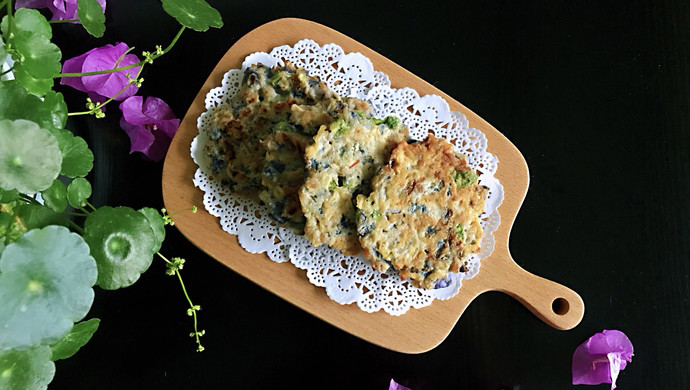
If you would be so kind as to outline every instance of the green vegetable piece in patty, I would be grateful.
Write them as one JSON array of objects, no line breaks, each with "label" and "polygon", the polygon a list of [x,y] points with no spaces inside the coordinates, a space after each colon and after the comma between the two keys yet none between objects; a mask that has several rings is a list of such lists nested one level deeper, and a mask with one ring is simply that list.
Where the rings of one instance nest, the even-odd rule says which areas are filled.
[{"label": "green vegetable piece in patty", "polygon": [[374,210],[371,214],[371,218],[375,221],[376,221],[381,218],[381,214],[378,210]]},{"label": "green vegetable piece in patty", "polygon": [[341,136],[351,130],[352,130],[352,126],[347,123],[341,118],[338,119],[330,124],[329,123],[329,128],[333,134],[333,135],[337,137]]},{"label": "green vegetable piece in patty", "polygon": [[452,174],[453,179],[458,187],[459,188],[465,188],[477,181],[478,175],[474,171],[468,170],[458,171],[454,170]]},{"label": "green vegetable piece in patty", "polygon": [[458,239],[464,239],[464,227],[462,224],[458,224],[454,229],[455,234]]},{"label": "green vegetable piece in patty", "polygon": [[281,76],[282,72],[276,72],[273,76],[268,79],[271,85],[276,86],[279,82],[281,80]]},{"label": "green vegetable piece in patty", "polygon": [[391,129],[395,129],[399,124],[399,120],[397,117],[393,116],[388,116],[384,119],[382,119],[372,118],[372,122],[377,125],[382,124],[386,125],[387,127]]},{"label": "green vegetable piece in patty", "polygon": [[273,126],[274,133],[275,132],[295,132],[295,128],[286,121],[282,121],[277,123]]}]

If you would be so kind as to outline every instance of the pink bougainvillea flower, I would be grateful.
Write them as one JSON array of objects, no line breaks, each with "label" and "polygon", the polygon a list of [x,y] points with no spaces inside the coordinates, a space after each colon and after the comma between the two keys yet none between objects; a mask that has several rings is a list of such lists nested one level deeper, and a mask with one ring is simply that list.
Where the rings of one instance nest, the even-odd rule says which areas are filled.
[{"label": "pink bougainvillea flower", "polygon": [[123,114],[120,124],[131,140],[131,148],[130,153],[137,151],[144,153],[147,157],[154,161],[159,161],[164,158],[171,141],[180,123],[168,105],[161,99],[154,97],[149,97],[145,100],[140,96],[134,96],[125,100],[119,106]]},{"label": "pink bougainvillea flower", "polygon": [[392,379],[391,380],[389,386],[389,390],[413,390],[409,388],[399,384]]},{"label": "pink bougainvillea flower", "polygon": [[[133,54],[122,55],[130,48],[124,43],[118,43],[114,46],[109,44],[101,47],[95,48],[83,54],[65,61],[62,68],[62,73],[81,73],[106,70],[138,63],[140,58]],[[130,83],[127,73],[133,77],[138,73],[140,66],[116,72],[96,75],[73,77],[65,77],[61,78],[61,84],[70,86],[78,90],[87,92],[92,100],[101,102],[114,96]],[[115,97],[115,100],[122,101],[137,93],[138,88],[132,84],[123,92]]]},{"label": "pink bougainvillea flower", "polygon": [[[15,4],[15,9],[24,8],[48,8],[52,14],[52,20],[67,20],[78,19],[77,11],[78,5],[78,0],[17,0]],[[97,0],[104,12],[106,8],[106,0]]]},{"label": "pink bougainvillea flower", "polygon": [[627,363],[632,361],[633,351],[633,346],[631,342],[623,332],[616,330],[604,330],[603,332],[595,334],[576,349],[573,355],[572,368],[573,384],[587,384],[591,385],[605,383],[611,383],[611,390],[616,388],[616,380],[620,371],[626,367]]}]

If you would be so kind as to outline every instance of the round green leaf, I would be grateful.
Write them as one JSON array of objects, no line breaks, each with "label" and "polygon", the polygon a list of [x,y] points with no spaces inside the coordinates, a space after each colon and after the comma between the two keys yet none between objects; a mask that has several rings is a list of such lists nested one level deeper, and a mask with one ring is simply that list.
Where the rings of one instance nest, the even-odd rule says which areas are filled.
[{"label": "round green leaf", "polygon": [[105,16],[103,10],[97,0],[78,0],[78,5],[77,14],[80,21],[89,34],[98,38],[102,37],[105,31]]},{"label": "round green leaf", "polygon": [[41,191],[49,187],[57,177],[60,171],[62,156],[56,138],[47,130],[40,128],[36,123],[25,120],[0,120],[0,188],[7,190],[15,189],[24,193],[33,193]]},{"label": "round green leaf", "polygon": [[73,326],[74,322],[81,320],[89,310],[94,298],[93,286],[97,278],[97,267],[95,261],[89,254],[89,247],[80,236],[61,226],[49,226],[42,229],[35,229],[27,232],[16,241],[6,246],[0,258],[0,306],[0,350],[23,348],[43,343],[53,343],[63,337]]},{"label": "round green leaf", "polygon": [[[50,40],[52,37],[52,30],[50,25],[46,18],[37,10],[28,8],[19,8],[14,14],[14,22],[12,27],[13,33],[32,33]],[[3,32],[6,36],[7,31],[3,28]]]},{"label": "round green leaf", "polygon": [[20,389],[31,390],[46,389],[49,383],[52,381],[55,374],[55,365],[51,359],[52,352],[50,347],[43,345],[24,350],[11,350],[0,353],[0,389]]},{"label": "round green leaf", "polygon": [[159,212],[152,208],[146,207],[139,210],[138,211],[144,215],[147,219],[152,230],[154,234],[154,245],[152,250],[153,254],[159,251],[165,238],[165,224],[163,218]]},{"label": "round green leaf", "polygon": [[222,18],[219,12],[203,0],[162,0],[162,5],[165,12],[172,16],[182,25],[196,31],[206,31],[210,27],[219,28],[223,26]]},{"label": "round green leaf", "polygon": [[66,226],[68,223],[67,219],[62,215],[57,213],[46,206],[38,204],[21,204],[14,208],[14,215],[20,219],[16,223],[25,230],[27,230],[43,228],[50,225],[59,225]]},{"label": "round green leaf", "polygon": [[93,167],[94,156],[88,145],[84,139],[78,136],[74,136],[69,130],[52,128],[50,131],[56,138],[60,149],[62,153],[62,161],[60,174],[70,177],[82,177],[87,175]]},{"label": "round green leaf", "polygon": [[90,182],[83,178],[75,178],[67,187],[67,198],[70,204],[71,205],[76,208],[83,207],[87,204],[87,199],[91,196],[92,192],[92,188]]},{"label": "round green leaf", "polygon": [[48,38],[34,33],[16,33],[14,40],[15,48],[21,57],[21,63],[24,69],[32,76],[37,79],[43,79],[52,78],[60,72],[61,66],[60,62],[61,58],[61,52],[57,45],[53,44]]},{"label": "round green leaf", "polygon": [[0,189],[0,203],[8,203],[13,201],[17,199],[19,195],[19,192],[15,189],[7,191],[7,190]]},{"label": "round green leaf", "polygon": [[141,274],[148,269],[153,259],[155,236],[146,217],[141,213],[127,207],[119,207],[115,208],[104,206],[89,214],[84,225],[84,238],[91,248],[91,255],[95,258],[98,265],[98,279],[97,284],[104,289],[111,290],[129,286],[138,280]]},{"label": "round green leaf", "polygon": [[51,345],[52,353],[52,360],[54,361],[71,357],[83,346],[89,341],[98,328],[100,321],[98,318],[93,318],[86,321],[75,324],[71,331],[55,344]]},{"label": "round green leaf", "polygon": [[56,179],[51,186],[47,189],[41,192],[41,195],[44,201],[44,204],[53,210],[59,213],[63,212],[67,206],[67,186],[58,179]]},{"label": "round green leaf", "polygon": [[41,127],[49,130],[52,128],[64,128],[67,117],[67,107],[62,94],[49,90],[43,100],[32,94],[25,88],[16,81],[12,80],[0,82],[0,119],[24,119],[34,121]]},{"label": "round green leaf", "polygon": [[53,78],[38,78],[29,73],[20,62],[15,62],[13,72],[17,83],[21,84],[28,92],[37,96],[44,96],[51,90],[54,84]]},{"label": "round green leaf", "polygon": [[[44,97],[43,101],[40,108],[48,116],[49,116],[53,127],[61,129],[65,127],[68,115],[68,109],[63,96],[61,93],[50,90]],[[38,121],[39,125],[41,125]]]},{"label": "round green leaf", "polygon": [[71,136],[69,139],[70,142],[64,145],[61,149],[63,157],[61,169],[61,173],[69,177],[82,177],[87,175],[93,167],[94,155],[83,138],[78,136]]}]

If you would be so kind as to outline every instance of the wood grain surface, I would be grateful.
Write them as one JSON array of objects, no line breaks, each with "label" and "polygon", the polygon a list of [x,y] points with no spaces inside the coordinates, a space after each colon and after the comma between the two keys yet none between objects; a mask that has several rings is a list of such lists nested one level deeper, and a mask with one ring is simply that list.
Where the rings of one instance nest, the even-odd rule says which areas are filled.
[{"label": "wood grain surface", "polygon": [[[200,210],[196,214],[180,213],[173,218],[180,232],[202,250],[235,271],[304,310],[343,330],[379,346],[405,353],[421,353],[434,348],[446,338],[470,302],[486,291],[501,291],[514,297],[545,322],[558,329],[571,329],[580,322],[584,313],[584,304],[579,295],[567,287],[527,272],[512,260],[508,246],[510,230],[527,191],[530,180],[526,162],[515,146],[487,122],[446,94],[381,55],[339,32],[319,24],[301,19],[287,18],[268,23],[252,31],[237,41],[220,60],[200,90],[185,116],[172,143],[164,164],[162,181],[164,202],[167,210],[178,210],[197,205]],[[499,166],[496,176],[504,186],[505,198],[499,209],[502,223],[494,233],[496,245],[493,253],[483,260],[479,274],[474,279],[464,280],[459,293],[447,301],[437,301],[423,309],[411,309],[403,316],[392,316],[384,312],[365,313],[354,304],[341,305],[329,299],[324,289],[310,284],[304,271],[288,263],[279,264],[269,260],[266,256],[248,253],[239,246],[236,237],[223,231],[217,219],[202,209],[203,192],[193,185],[192,179],[197,167],[190,157],[189,149],[192,140],[197,134],[196,121],[204,109],[204,98],[209,90],[220,85],[224,73],[233,68],[239,68],[244,58],[253,52],[266,51],[284,44],[292,45],[306,37],[320,44],[337,43],[347,52],[360,52],[371,60],[375,69],[387,73],[394,88],[411,87],[421,95],[436,94],[444,98],[453,110],[465,114],[471,127],[481,130],[488,139],[488,151],[499,158]]]}]

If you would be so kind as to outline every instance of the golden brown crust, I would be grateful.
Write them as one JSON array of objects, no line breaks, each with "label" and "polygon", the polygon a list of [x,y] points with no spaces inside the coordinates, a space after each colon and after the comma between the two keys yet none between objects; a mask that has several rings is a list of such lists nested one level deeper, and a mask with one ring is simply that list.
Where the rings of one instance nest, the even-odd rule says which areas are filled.
[{"label": "golden brown crust", "polygon": [[388,162],[375,177],[372,184],[373,190],[370,196],[360,195],[356,201],[360,214],[357,222],[361,245],[365,248],[365,256],[370,259],[375,269],[383,272],[391,265],[399,270],[402,278],[411,278],[415,285],[425,288],[431,288],[449,272],[457,272],[461,270],[467,257],[480,251],[479,245],[483,234],[477,217],[483,212],[486,189],[476,183],[476,177],[462,155],[457,154],[450,143],[430,135],[424,142],[413,144],[401,143],[394,149]]}]

